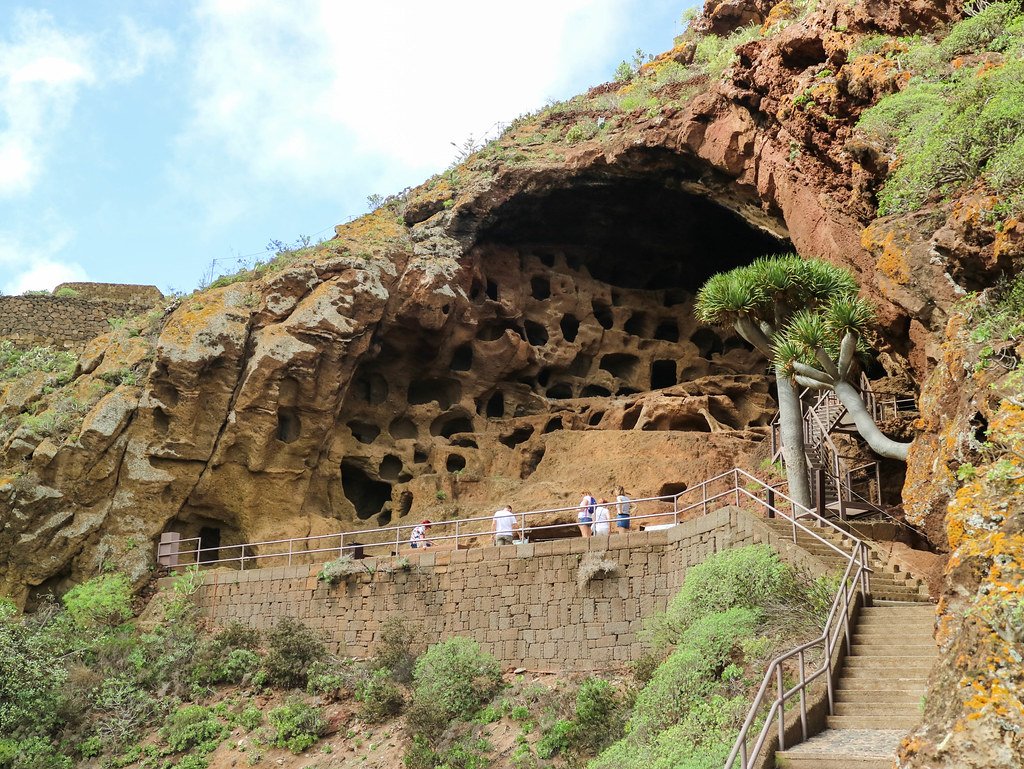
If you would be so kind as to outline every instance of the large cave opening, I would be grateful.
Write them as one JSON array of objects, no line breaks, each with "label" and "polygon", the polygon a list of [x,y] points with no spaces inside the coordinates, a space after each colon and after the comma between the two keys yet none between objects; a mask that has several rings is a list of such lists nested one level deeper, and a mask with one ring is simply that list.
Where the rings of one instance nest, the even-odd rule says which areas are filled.
[{"label": "large cave opening", "polygon": [[[480,232],[479,242],[513,246],[552,247],[567,254],[570,265],[583,265],[593,278],[616,287],[652,290],[680,289],[692,294],[713,274],[748,264],[759,256],[791,250],[790,243],[763,230],[722,205],[693,192],[674,175],[662,173],[628,177],[576,177],[560,188],[517,195],[493,212],[491,223]],[[535,287],[539,281],[534,277],[530,284]]]}]

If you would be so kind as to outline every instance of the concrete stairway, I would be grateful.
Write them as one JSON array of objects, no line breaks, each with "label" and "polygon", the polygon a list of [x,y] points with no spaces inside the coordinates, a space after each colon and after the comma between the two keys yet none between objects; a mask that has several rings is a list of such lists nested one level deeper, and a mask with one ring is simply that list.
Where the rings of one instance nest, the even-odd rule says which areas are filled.
[{"label": "concrete stairway", "polygon": [[787,769],[891,769],[900,739],[919,722],[921,697],[925,694],[926,679],[937,654],[933,639],[934,608],[930,603],[875,600],[874,605],[861,609],[852,638],[852,651],[844,662],[835,691],[835,714],[828,717],[826,731],[776,755],[777,766]]},{"label": "concrete stairway", "polygon": [[[887,563],[883,556],[884,551],[878,543],[867,541],[870,551],[870,564],[872,571],[870,582],[872,595],[877,600],[916,602],[926,602],[930,600],[926,584],[920,579],[901,569],[899,565]],[[846,567],[848,561],[826,545],[805,532],[797,530],[797,544],[829,568],[842,572]],[[817,534],[845,552],[852,550],[852,539],[829,527],[820,527],[808,520],[803,524],[814,530]],[[780,535],[792,539],[792,524],[780,519],[765,519],[766,523]]]}]

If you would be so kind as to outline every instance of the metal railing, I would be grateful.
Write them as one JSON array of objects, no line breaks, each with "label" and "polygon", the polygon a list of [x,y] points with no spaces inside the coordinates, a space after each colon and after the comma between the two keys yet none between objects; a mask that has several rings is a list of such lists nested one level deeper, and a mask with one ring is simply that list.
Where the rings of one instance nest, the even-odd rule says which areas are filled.
[{"label": "metal railing", "polygon": [[[631,500],[631,505],[655,503],[666,509],[629,517],[629,523],[656,519],[672,525],[725,506],[752,508],[770,517],[787,521],[792,541],[798,544],[801,534],[847,558],[847,565],[820,636],[785,653],[771,662],[724,767],[732,769],[739,757],[741,769],[751,769],[777,721],[779,751],[785,748],[785,715],[787,702],[798,698],[803,739],[808,739],[808,691],[811,684],[824,676],[830,713],[834,711],[834,692],[831,667],[834,651],[844,638],[849,652],[851,642],[850,609],[858,590],[867,600],[870,590],[869,552],[865,543],[822,516],[791,499],[782,489],[785,483],[770,485],[737,467],[672,495],[654,496]],[[270,558],[286,558],[289,564],[296,557],[323,553],[342,554],[356,547],[394,547],[398,553],[406,530],[411,534],[412,524],[384,528],[223,546],[215,548],[201,548],[198,536],[176,541],[177,555],[193,554],[195,563],[208,566],[236,563],[240,569]],[[562,507],[517,513],[521,534],[578,525],[574,516],[580,507]],[[461,538],[491,535],[488,531],[465,531],[466,526],[491,522],[491,515],[435,523],[431,526],[453,528],[453,533],[431,536],[431,542],[452,541],[457,549]],[[849,553],[808,526],[803,520],[834,531],[852,545]],[[573,512],[573,520],[526,526],[531,517]],[[362,545],[351,542],[356,537],[382,534],[388,534],[387,541]],[[821,664],[809,673],[807,668],[811,650],[821,648]],[[795,667],[796,683],[787,688],[785,681],[786,666]],[[752,734],[762,709],[768,706],[761,730]],[[240,551],[237,556],[207,557],[231,549]],[[610,514],[609,533],[615,533],[616,517]],[[181,543],[196,542],[192,550],[180,550]],[[337,538],[337,544],[318,546],[325,541]],[[776,692],[768,699],[773,683]],[[617,504],[608,503],[610,513]],[[267,552],[277,546],[281,552]]]},{"label": "metal railing", "polygon": [[[844,638],[848,654],[851,646],[851,608],[858,590],[867,601],[870,590],[869,579],[870,570],[868,546],[864,542],[787,497],[794,514],[792,518],[794,542],[798,528],[820,542],[824,542],[847,558],[847,564],[820,636],[777,657],[770,664],[725,764],[725,769],[734,769],[738,758],[741,769],[752,769],[775,726],[777,730],[778,750],[786,749],[785,720],[787,702],[798,699],[802,740],[809,739],[808,698],[810,684],[823,677],[827,693],[829,713],[835,713],[835,700],[832,663],[835,650]],[[809,529],[797,519],[811,516],[817,523],[840,532],[851,543],[851,550],[847,553]],[[821,648],[820,664],[808,674],[807,668],[810,651]],[[791,687],[786,685],[786,667],[795,668],[796,681]],[[767,708],[760,730],[754,733],[761,712]],[[774,511],[786,517],[781,510]]]}]

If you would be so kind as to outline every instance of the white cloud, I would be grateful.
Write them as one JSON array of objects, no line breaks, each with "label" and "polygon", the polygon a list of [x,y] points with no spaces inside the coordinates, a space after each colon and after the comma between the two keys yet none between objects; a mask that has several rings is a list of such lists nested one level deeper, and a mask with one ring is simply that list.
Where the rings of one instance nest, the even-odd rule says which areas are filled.
[{"label": "white cloud", "polygon": [[44,170],[45,164],[62,134],[69,126],[76,103],[83,89],[102,86],[109,82],[128,80],[141,75],[152,62],[166,59],[174,53],[173,43],[167,33],[160,30],[145,30],[129,18],[122,18],[118,29],[89,36],[76,34],[60,29],[52,15],[43,11],[15,10],[5,38],[0,38],[0,198],[30,193]]},{"label": "white cloud", "polygon": [[61,258],[60,254],[66,249],[72,238],[71,231],[57,227],[40,243],[37,236],[33,236],[30,243],[16,233],[0,231],[0,268],[6,273],[2,291],[6,294],[19,294],[29,290],[51,290],[61,282],[85,280],[87,276],[85,269],[78,263]]},{"label": "white cloud", "polygon": [[28,192],[38,178],[49,143],[68,122],[78,89],[93,82],[95,77],[90,64],[87,41],[83,38],[61,32],[54,25],[53,18],[45,12],[16,11],[8,39],[0,42],[0,113],[4,118],[0,142],[0,197]]},{"label": "white cloud", "polygon": [[499,122],[541,105],[605,50],[625,17],[627,0],[524,0],[512,6],[468,0],[433,3],[409,0],[375,3],[339,3],[328,0],[302,0],[286,4],[270,0],[201,0],[197,14],[199,32],[192,75],[193,115],[178,157],[180,180],[198,179],[212,162],[245,180],[314,188],[320,186],[344,187],[356,173],[384,180],[398,170],[422,172],[442,169],[455,155],[451,143],[482,134]]}]

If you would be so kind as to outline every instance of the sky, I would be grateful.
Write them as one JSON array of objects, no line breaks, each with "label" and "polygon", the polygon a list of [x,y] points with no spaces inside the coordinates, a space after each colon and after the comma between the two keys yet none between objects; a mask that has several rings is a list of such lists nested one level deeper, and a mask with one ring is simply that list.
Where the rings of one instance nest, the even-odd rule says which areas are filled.
[{"label": "sky", "polygon": [[265,254],[268,242],[330,237],[334,226],[368,210],[367,196],[393,194],[447,168],[466,139],[496,132],[500,124],[611,79],[617,64],[639,48],[653,54],[670,48],[684,10],[696,0],[523,0],[519,2],[390,0],[359,4],[345,0],[5,0],[0,5],[0,293],[15,294],[76,280],[154,284],[165,292],[193,290],[209,274],[229,273]]}]

